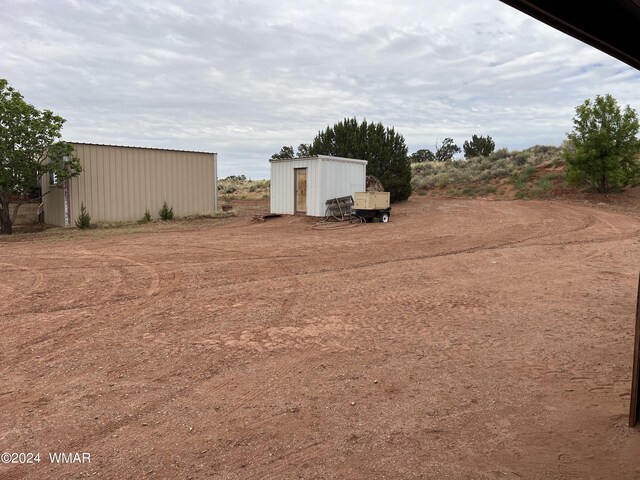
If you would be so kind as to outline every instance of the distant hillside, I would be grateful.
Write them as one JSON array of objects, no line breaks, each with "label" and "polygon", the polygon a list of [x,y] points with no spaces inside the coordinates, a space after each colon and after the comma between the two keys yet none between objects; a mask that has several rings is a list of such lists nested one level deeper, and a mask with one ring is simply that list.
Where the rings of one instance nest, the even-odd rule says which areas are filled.
[{"label": "distant hillside", "polygon": [[489,196],[504,198],[547,198],[575,192],[575,188],[567,185],[564,179],[564,170],[565,162],[562,156],[560,147],[539,145],[520,151],[497,150],[488,157],[482,157],[465,160],[456,160],[444,162],[426,162],[412,165],[412,183],[414,194],[438,196],[466,196],[470,197]]}]

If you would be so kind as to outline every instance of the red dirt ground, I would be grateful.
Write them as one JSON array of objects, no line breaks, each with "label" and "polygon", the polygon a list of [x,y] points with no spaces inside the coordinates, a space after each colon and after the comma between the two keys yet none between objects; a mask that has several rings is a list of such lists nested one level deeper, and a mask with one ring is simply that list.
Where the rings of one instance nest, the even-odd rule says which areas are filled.
[{"label": "red dirt ground", "polygon": [[[442,200],[416,197],[394,208],[391,223],[318,227],[303,217],[283,217],[259,223],[248,218],[181,222],[140,232],[128,228],[102,231],[26,234],[0,240],[0,326],[0,452],[40,452],[40,464],[0,466],[0,478],[89,478],[349,479],[462,478],[485,479],[540,478],[640,478],[640,432],[628,428],[634,319],[640,254],[638,203],[619,206],[563,201]],[[50,464],[49,452],[90,452],[91,463],[67,465]]]}]

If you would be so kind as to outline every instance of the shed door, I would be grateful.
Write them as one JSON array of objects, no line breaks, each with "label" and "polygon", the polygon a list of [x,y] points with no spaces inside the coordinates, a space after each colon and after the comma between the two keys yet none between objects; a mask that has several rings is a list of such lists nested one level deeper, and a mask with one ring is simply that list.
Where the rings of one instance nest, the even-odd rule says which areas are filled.
[{"label": "shed door", "polygon": [[295,172],[294,178],[295,184],[295,211],[297,212],[306,213],[307,209],[307,201],[306,203],[307,195],[307,168],[298,168],[294,170]]}]

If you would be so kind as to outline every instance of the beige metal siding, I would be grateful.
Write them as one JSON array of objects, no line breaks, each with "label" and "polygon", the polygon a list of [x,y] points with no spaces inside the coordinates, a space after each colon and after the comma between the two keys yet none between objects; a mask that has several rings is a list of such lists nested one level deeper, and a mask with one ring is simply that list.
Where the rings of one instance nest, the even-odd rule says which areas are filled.
[{"label": "beige metal siding", "polygon": [[[74,144],[75,151],[83,168],[83,173],[68,182],[70,193],[70,219],[72,225],[80,211],[80,204],[84,203],[94,222],[139,220],[147,209],[156,218],[164,200],[173,207],[175,216],[184,216],[214,212],[217,208],[217,154],[89,144]],[[42,178],[43,203],[46,223],[65,226],[64,188],[50,188],[48,176]]]},{"label": "beige metal siding", "polygon": [[[124,221],[140,220],[147,209],[155,219],[165,200],[177,217],[212,213],[217,210],[216,154],[131,147],[84,144],[74,144],[75,151],[83,167],[83,173],[70,181],[71,193],[71,218],[76,219],[82,202],[95,222]],[[52,198],[45,206],[45,216],[48,223],[64,225],[64,210],[61,223],[57,211],[57,198]],[[51,218],[47,218],[47,208],[52,209]]]}]

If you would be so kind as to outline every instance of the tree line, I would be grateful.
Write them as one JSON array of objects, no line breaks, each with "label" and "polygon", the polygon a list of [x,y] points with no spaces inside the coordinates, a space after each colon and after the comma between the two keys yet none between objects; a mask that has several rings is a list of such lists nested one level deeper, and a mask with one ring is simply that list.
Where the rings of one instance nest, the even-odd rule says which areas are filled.
[{"label": "tree line", "polygon": [[[379,178],[387,191],[391,192],[392,201],[406,200],[411,194],[411,163],[452,161],[455,155],[464,151],[465,159],[490,156],[495,149],[495,143],[491,136],[472,135],[471,139],[464,142],[462,150],[449,136],[432,150],[425,148],[408,155],[404,137],[392,128],[386,128],[380,123],[358,122],[356,118],[347,118],[319,132],[310,144],[300,144],[295,153],[292,146],[285,146],[270,158],[277,159],[311,156],[321,154],[368,160],[367,173]],[[587,186],[600,193],[622,188],[640,180],[640,142],[638,135],[640,128],[637,112],[628,105],[622,110],[610,94],[598,96],[593,100],[588,99],[577,108],[573,121],[573,130],[567,134],[563,155],[566,161],[565,176],[569,183],[578,186]]]},{"label": "tree line", "polygon": [[[392,202],[407,200],[411,194],[411,163],[430,161],[449,161],[462,150],[449,138],[445,138],[441,145],[436,144],[436,150],[421,149],[410,155],[403,136],[391,128],[384,127],[382,123],[369,123],[366,119],[360,122],[355,117],[345,119],[319,132],[310,144],[299,144],[295,153],[292,146],[284,146],[270,157],[274,160],[321,155],[327,155],[368,160],[367,173],[378,178],[384,186],[385,190],[390,192]],[[489,137],[473,135],[470,141],[465,141],[463,146],[466,158],[489,155],[495,148],[495,142]]]}]

